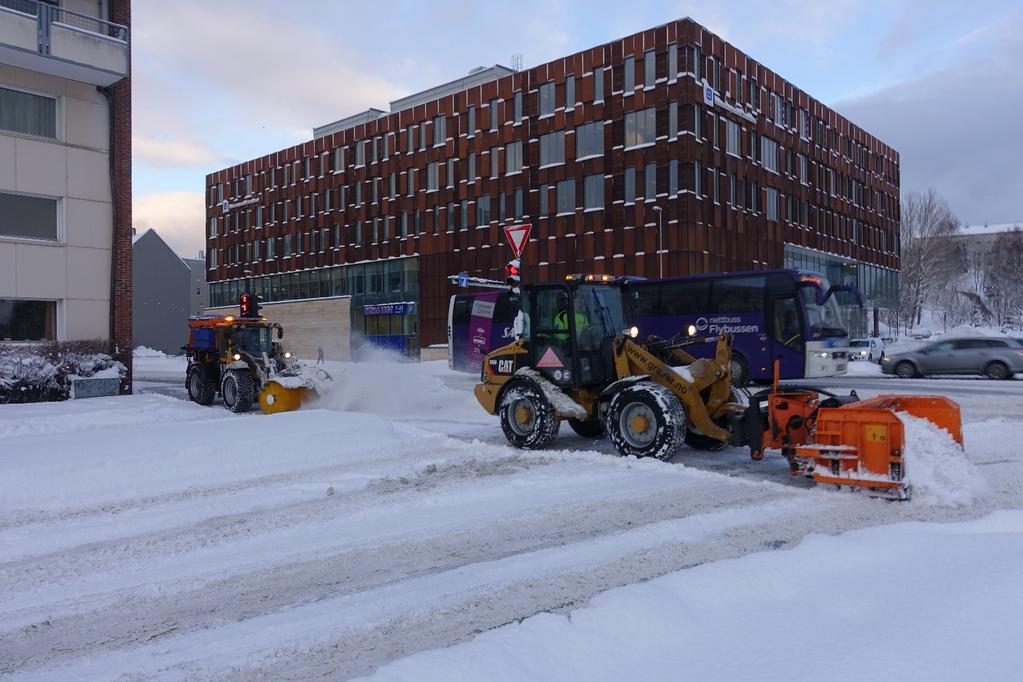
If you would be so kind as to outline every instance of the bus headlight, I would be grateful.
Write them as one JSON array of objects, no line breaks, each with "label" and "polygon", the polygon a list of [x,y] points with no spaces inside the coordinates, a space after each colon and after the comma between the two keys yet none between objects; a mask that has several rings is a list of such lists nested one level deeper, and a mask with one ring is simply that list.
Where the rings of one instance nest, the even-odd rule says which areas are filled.
[{"label": "bus headlight", "polygon": [[820,352],[819,355],[820,358],[825,359],[829,358],[829,353],[827,352]]},{"label": "bus headlight", "polygon": [[287,359],[291,359],[292,355],[293,354],[289,351],[286,351],[284,354],[284,358]]},{"label": "bus headlight", "polygon": [[692,324],[688,326],[687,331],[689,336],[696,336],[697,333],[697,329],[695,325]]}]

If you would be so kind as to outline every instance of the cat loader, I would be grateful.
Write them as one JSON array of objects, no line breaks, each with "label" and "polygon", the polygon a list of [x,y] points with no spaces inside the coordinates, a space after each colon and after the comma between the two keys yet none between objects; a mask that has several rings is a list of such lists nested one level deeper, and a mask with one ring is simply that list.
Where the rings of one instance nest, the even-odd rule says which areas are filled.
[{"label": "cat loader", "polygon": [[[731,335],[723,334],[714,339],[699,338],[693,326],[668,339],[651,337],[640,342],[637,328],[624,328],[623,299],[628,293],[629,282],[606,275],[570,275],[565,282],[521,286],[521,334],[516,341],[485,356],[480,381],[473,392],[485,411],[498,417],[507,441],[518,448],[543,449],[555,439],[564,420],[576,433],[589,438],[609,437],[620,454],[669,460],[686,444],[695,449],[712,450],[728,445],[749,447],[752,458],[759,461],[766,449],[779,450],[788,460],[793,474],[842,488],[865,489],[879,496],[907,500],[910,494],[903,457],[905,445],[900,412],[931,420],[962,445],[960,410],[953,401],[942,397],[887,396],[861,401],[854,393],[840,397],[822,389],[780,386],[776,378],[773,386],[752,396],[731,386]],[[684,350],[693,344],[716,342],[714,357],[697,359]]]},{"label": "cat loader", "polygon": [[302,404],[315,396],[331,378],[324,370],[304,368],[291,353],[284,350],[281,342],[284,332],[280,324],[270,322],[260,314],[258,298],[253,294],[240,295],[240,315],[202,316],[188,318],[189,342],[181,348],[187,356],[186,387],[190,399],[201,405],[211,405],[219,392],[226,409],[236,413],[248,411],[257,401],[262,412],[268,414],[297,410]]}]

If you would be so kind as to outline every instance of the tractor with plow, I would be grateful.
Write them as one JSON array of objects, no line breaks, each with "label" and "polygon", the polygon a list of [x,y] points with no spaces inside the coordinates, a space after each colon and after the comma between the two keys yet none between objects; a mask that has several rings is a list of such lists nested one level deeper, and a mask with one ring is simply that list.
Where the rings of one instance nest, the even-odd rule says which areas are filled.
[{"label": "tractor with plow", "polygon": [[[886,396],[861,401],[854,393],[841,397],[817,388],[772,386],[754,395],[732,386],[731,377],[731,336],[723,333],[714,340],[698,337],[693,326],[668,339],[652,337],[640,342],[636,327],[625,329],[624,297],[629,295],[629,282],[606,275],[572,275],[562,282],[521,286],[522,333],[517,340],[486,355],[475,396],[487,412],[497,416],[507,440],[516,447],[534,449],[546,448],[556,437],[564,420],[580,435],[591,438],[609,437],[620,455],[671,459],[685,446],[710,451],[727,445],[748,447],[754,460],[762,459],[766,449],[778,450],[788,459],[792,474],[845,488],[866,489],[874,495],[907,500],[910,494],[903,457],[905,445],[900,412],[926,418],[949,432],[962,445],[959,405],[942,397]],[[691,344],[716,342],[714,357],[697,359],[685,351]]]},{"label": "tractor with plow", "polygon": [[257,402],[263,413],[269,414],[297,410],[305,402],[314,397],[331,378],[324,370],[305,368],[290,352],[285,351],[281,342],[284,335],[283,327],[261,315],[258,297],[245,293],[240,296],[240,315],[201,316],[188,318],[189,342],[182,348],[188,359],[185,382],[189,398],[200,405],[210,405],[219,393],[226,409],[236,413],[246,412]]}]

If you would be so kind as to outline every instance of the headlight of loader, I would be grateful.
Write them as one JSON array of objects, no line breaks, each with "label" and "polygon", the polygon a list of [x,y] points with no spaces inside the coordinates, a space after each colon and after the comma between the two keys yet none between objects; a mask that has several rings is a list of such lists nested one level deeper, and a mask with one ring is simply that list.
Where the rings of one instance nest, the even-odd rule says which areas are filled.
[{"label": "headlight of loader", "polygon": [[289,351],[288,351],[284,353],[284,358],[287,359],[291,359],[292,355],[293,354]]},{"label": "headlight of loader", "polygon": [[238,361],[241,360],[241,355],[237,353],[233,355],[233,359],[234,361]]}]

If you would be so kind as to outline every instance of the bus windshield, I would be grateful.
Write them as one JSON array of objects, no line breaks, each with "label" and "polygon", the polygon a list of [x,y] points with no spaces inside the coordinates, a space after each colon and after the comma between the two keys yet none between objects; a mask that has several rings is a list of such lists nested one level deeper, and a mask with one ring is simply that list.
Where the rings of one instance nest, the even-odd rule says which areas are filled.
[{"label": "bus windshield", "polygon": [[[807,319],[809,338],[819,338],[842,337],[847,336],[847,332],[843,325],[836,300],[833,296],[828,298],[823,305],[817,303],[817,290],[812,287],[805,287],[800,290]],[[823,289],[827,289],[826,283]]]}]

